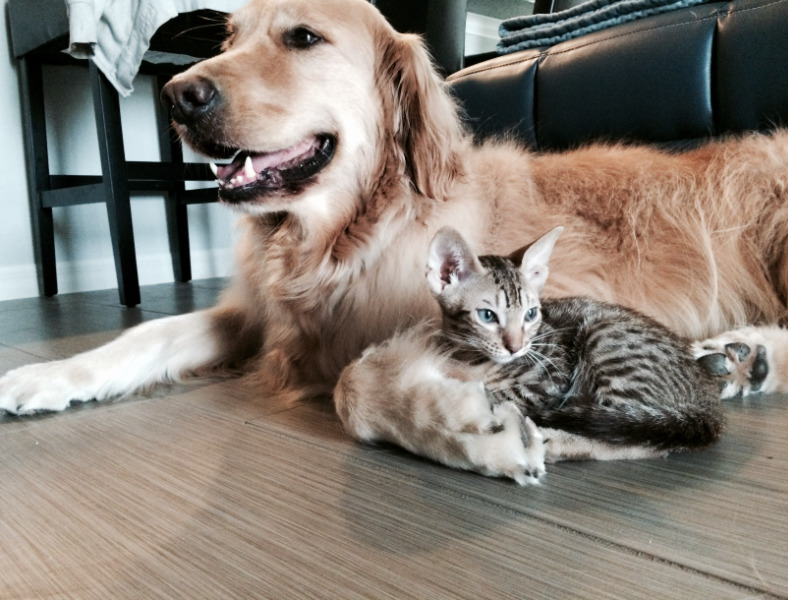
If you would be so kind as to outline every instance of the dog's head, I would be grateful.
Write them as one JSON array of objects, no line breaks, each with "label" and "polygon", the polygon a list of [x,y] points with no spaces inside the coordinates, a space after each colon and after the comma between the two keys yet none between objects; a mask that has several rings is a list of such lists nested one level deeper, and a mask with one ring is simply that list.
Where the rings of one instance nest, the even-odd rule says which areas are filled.
[{"label": "dog's head", "polygon": [[177,131],[187,143],[206,156],[230,161],[217,169],[220,199],[255,215],[281,211],[305,214],[328,212],[339,195],[362,197],[377,185],[382,172],[395,172],[400,180],[428,197],[441,197],[458,168],[454,142],[462,136],[455,109],[418,37],[396,33],[367,0],[254,0],[228,18],[228,36],[221,55],[199,63],[176,77],[165,87],[161,98],[170,107]]}]

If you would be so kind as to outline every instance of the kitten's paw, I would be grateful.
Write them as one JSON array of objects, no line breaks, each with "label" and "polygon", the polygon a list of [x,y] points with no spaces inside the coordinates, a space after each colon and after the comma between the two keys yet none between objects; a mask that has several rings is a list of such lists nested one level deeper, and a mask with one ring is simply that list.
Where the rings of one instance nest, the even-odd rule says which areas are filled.
[{"label": "kitten's paw", "polygon": [[546,447],[544,435],[541,431],[529,417],[525,417],[522,422],[521,434],[526,456],[526,468],[525,475],[531,479],[535,479],[535,483],[539,483],[541,479],[546,473],[545,463],[546,451]]},{"label": "kitten's paw", "polygon": [[456,382],[455,400],[451,411],[443,415],[448,428],[464,433],[473,434],[488,434],[497,433],[503,430],[504,426],[500,418],[495,414],[486,393],[483,383],[476,381],[469,382]]},{"label": "kitten's paw", "polygon": [[493,412],[501,421],[503,428],[500,432],[485,437],[497,446],[494,451],[488,454],[488,467],[497,474],[512,478],[521,486],[539,484],[546,472],[545,465],[545,454],[546,450],[543,435],[530,418],[524,417],[518,407],[513,402],[504,402],[494,407]]},{"label": "kitten's paw", "polygon": [[750,328],[724,333],[717,337],[693,344],[693,352],[699,364],[719,380],[722,398],[730,398],[740,395],[744,397],[757,393],[775,391],[778,385],[774,377],[770,377],[770,359],[767,347],[769,340],[762,337],[760,329]]}]

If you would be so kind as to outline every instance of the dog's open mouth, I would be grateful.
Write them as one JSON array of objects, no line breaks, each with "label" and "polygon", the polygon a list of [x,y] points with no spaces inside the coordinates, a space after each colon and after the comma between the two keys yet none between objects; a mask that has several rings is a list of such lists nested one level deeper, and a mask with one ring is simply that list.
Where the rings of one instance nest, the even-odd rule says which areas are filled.
[{"label": "dog's open mouth", "polygon": [[273,152],[256,153],[241,150],[237,153],[231,163],[219,166],[211,165],[219,185],[219,196],[221,200],[232,203],[244,202],[271,193],[296,193],[312,178],[331,162],[336,146],[336,139],[333,135],[323,134],[311,137],[291,147]]}]

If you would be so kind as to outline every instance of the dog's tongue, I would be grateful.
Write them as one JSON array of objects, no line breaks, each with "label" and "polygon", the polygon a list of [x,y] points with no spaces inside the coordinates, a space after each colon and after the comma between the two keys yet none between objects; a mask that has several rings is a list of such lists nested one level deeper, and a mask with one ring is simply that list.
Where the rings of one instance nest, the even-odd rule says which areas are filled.
[{"label": "dog's tongue", "polygon": [[310,138],[292,147],[282,150],[266,153],[252,153],[240,152],[230,164],[219,166],[216,175],[218,180],[228,180],[243,172],[247,157],[251,157],[251,161],[255,172],[259,173],[268,170],[283,169],[299,163],[315,153],[319,145],[318,138]]}]

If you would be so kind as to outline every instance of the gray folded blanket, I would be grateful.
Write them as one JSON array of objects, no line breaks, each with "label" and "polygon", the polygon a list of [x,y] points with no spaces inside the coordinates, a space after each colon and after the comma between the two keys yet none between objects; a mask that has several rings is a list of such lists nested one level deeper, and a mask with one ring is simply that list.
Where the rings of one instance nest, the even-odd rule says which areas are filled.
[{"label": "gray folded blanket", "polygon": [[499,26],[500,41],[496,49],[501,55],[531,48],[549,46],[593,32],[648,16],[654,15],[703,3],[710,0],[590,0],[590,1],[556,13],[532,15],[512,18],[505,21]]}]

